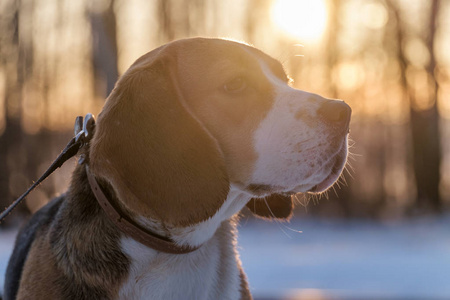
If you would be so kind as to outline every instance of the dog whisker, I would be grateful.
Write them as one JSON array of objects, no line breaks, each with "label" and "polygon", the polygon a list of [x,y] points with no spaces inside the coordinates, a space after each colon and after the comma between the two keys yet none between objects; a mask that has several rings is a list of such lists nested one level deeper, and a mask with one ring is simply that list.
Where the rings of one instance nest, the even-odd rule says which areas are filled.
[{"label": "dog whisker", "polygon": [[[294,229],[290,227],[278,220],[272,211],[266,199],[264,197],[264,201],[269,211],[273,218],[273,219],[280,229],[285,235],[291,239],[292,239],[292,236],[289,235],[284,229],[288,229],[287,230],[297,233],[303,233],[302,231]],[[282,227],[284,227],[285,228],[283,229]]]},{"label": "dog whisker", "polygon": [[296,204],[298,204],[305,208],[306,212],[307,211],[307,207],[310,201],[308,194],[298,194],[300,193],[293,195],[294,199]]},{"label": "dog whisker", "polygon": [[351,173],[353,173],[351,172],[355,173],[355,170],[351,163],[348,160],[344,168],[353,179],[354,179]]}]

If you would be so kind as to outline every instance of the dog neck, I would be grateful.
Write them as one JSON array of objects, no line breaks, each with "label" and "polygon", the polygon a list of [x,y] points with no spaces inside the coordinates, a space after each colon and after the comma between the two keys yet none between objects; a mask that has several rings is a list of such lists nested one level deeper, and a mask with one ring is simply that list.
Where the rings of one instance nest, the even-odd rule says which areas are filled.
[{"label": "dog neck", "polygon": [[[143,245],[130,237],[122,236],[121,241],[121,249],[131,260],[130,272],[119,293],[119,299],[186,299],[198,299],[205,298],[205,293],[211,293],[207,299],[237,299],[241,297],[242,281],[245,280],[237,255],[236,244],[236,234],[237,214],[251,197],[245,194],[232,187],[224,204],[215,214],[205,221],[183,228],[177,228],[161,224],[160,222],[141,217],[137,222],[144,226],[169,237],[178,244],[193,247],[201,246],[198,250],[184,255],[173,255],[165,253],[159,253]],[[160,274],[163,267],[164,277]],[[186,270],[190,270],[187,277]]]},{"label": "dog neck", "polygon": [[135,223],[124,214],[120,210],[105,194],[92,173],[89,171],[89,167],[86,164],[86,172],[91,189],[97,201],[108,217],[120,231],[146,246],[158,251],[173,254],[183,254],[195,251],[199,247],[180,246],[168,239],[144,228]]},{"label": "dog neck", "polygon": [[166,225],[147,218],[139,217],[134,220],[130,218],[119,209],[103,191],[94,176],[89,170],[89,166],[86,166],[86,172],[91,189],[100,206],[104,211],[108,217],[120,231],[140,243],[155,250],[172,254],[183,254],[195,251],[203,244],[211,238],[217,230],[222,222],[229,219],[240,211],[250,199],[249,195],[232,186],[225,202],[215,214],[208,219],[199,223],[186,227],[179,228]]},{"label": "dog neck", "polygon": [[186,247],[199,248],[214,236],[218,229],[224,221],[228,221],[242,209],[251,198],[251,196],[232,185],[226,200],[217,212],[207,220],[185,227],[175,227],[168,224],[164,224],[150,218],[139,217],[135,220],[139,225],[152,231],[158,234],[169,238],[178,245],[182,245]]}]

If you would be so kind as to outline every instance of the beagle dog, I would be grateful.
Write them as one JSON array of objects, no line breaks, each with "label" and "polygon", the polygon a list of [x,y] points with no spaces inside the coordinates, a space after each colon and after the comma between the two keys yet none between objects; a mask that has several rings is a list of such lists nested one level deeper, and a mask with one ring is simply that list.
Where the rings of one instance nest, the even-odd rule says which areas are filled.
[{"label": "beagle dog", "polygon": [[286,220],[290,218],[293,208],[292,194],[301,193],[320,193],[330,187],[339,177],[347,159],[347,141],[351,110],[343,101],[325,99],[320,96],[292,88],[288,77],[278,61],[249,45],[222,39],[194,38],[171,42],[140,57],[118,81],[98,118],[92,140],[83,149],[84,162],[75,168],[68,191],[49,203],[34,215],[18,236],[13,254],[8,265],[4,299],[252,299],[236,248],[236,215],[246,206],[257,216]]}]

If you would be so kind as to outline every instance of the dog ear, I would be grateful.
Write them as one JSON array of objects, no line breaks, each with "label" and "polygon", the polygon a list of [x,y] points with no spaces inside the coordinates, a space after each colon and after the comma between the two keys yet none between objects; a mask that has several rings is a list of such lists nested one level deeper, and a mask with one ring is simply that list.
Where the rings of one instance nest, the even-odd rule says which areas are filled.
[{"label": "dog ear", "polygon": [[247,203],[247,207],[255,216],[266,219],[279,219],[284,221],[288,221],[292,217],[293,211],[293,201],[291,196],[286,196],[279,194],[273,194],[264,198],[253,198]]},{"label": "dog ear", "polygon": [[229,189],[229,183],[224,161],[216,140],[205,130],[203,126],[187,109],[174,76],[173,57],[163,49],[157,49],[139,59],[120,79],[107,101],[97,121],[96,130],[90,149],[90,168],[95,175],[102,178],[112,185],[122,205],[128,210],[137,215],[151,218],[175,226],[187,226],[207,219],[217,211],[226,199]]}]

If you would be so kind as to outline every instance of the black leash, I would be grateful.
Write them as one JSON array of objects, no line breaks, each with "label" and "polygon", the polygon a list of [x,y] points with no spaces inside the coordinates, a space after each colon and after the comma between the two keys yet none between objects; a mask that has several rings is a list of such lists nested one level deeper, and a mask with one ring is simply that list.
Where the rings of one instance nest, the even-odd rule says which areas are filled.
[{"label": "black leash", "polygon": [[[75,136],[71,139],[67,145],[52,164],[36,182],[22,195],[16,200],[0,214],[0,223],[8,216],[17,205],[25,199],[28,194],[51,174],[58,168],[62,166],[65,162],[77,154],[80,149],[90,141],[93,135],[93,130],[95,126],[95,120],[93,115],[89,113],[85,117],[83,122],[83,116],[78,116],[75,121]],[[80,163],[82,163],[85,157],[80,157]]]}]

